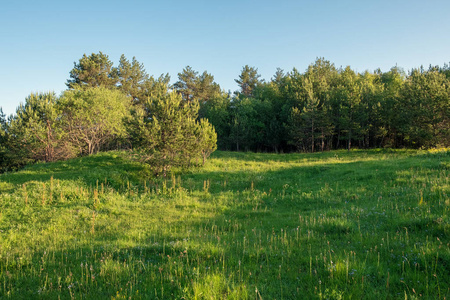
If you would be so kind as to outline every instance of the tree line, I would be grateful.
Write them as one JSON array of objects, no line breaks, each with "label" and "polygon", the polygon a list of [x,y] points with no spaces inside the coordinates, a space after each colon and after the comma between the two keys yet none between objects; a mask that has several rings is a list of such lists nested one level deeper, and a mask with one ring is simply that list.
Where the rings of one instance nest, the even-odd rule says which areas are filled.
[{"label": "tree line", "polygon": [[224,94],[208,99],[200,97],[201,103],[200,114],[211,121],[217,131],[219,149],[253,151],[271,151],[275,152],[302,151],[312,152],[339,149],[388,147],[393,148],[450,147],[450,69],[448,65],[414,69],[407,74],[401,68],[393,67],[387,72],[380,71],[357,73],[349,67],[337,68],[331,62],[319,57],[303,74],[296,69],[288,72],[278,69],[270,81],[261,80],[257,68],[245,66],[236,81],[240,88],[234,95]]},{"label": "tree line", "polygon": [[412,69],[406,74],[401,68],[393,67],[387,72],[380,71],[357,73],[349,67],[340,68],[320,57],[302,73],[295,68],[289,72],[278,69],[269,81],[263,80],[256,67],[244,66],[236,81],[240,89],[233,93],[224,91],[207,71],[200,73],[188,66],[178,74],[178,80],[171,86],[169,74],[163,74],[157,78],[148,75],[143,65],[134,58],[130,61],[122,54],[118,66],[114,67],[108,56],[101,52],[83,56],[74,66],[66,83],[68,89],[58,96],[53,93],[30,94],[17,109],[15,115],[7,117],[0,111],[0,170],[6,170],[36,161],[55,161],[111,149],[134,149],[142,159],[151,164],[157,174],[164,174],[174,166],[186,167],[204,162],[217,147],[222,150],[283,152],[298,151],[312,152],[339,149],[386,147],[450,147],[450,69],[449,65]]},{"label": "tree line", "polygon": [[183,168],[204,163],[207,158],[216,148],[217,135],[212,125],[206,119],[198,118],[199,103],[195,101],[184,101],[181,94],[171,89],[168,75],[163,75],[156,79],[146,73],[144,66],[134,58],[131,62],[122,54],[118,67],[114,68],[107,55],[101,53],[85,56],[75,63],[66,84],[68,89],[58,96],[51,92],[30,94],[17,109],[15,114],[7,118],[0,109],[0,171],[14,169],[36,161],[57,161],[113,149],[133,149],[139,159],[150,164],[155,174],[166,175],[174,165]]}]

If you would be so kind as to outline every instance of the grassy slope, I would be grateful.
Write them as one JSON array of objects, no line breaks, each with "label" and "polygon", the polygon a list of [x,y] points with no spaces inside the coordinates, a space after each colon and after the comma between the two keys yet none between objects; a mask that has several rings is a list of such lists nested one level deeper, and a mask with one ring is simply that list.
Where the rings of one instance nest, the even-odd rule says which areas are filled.
[{"label": "grassy slope", "polygon": [[46,299],[71,298],[159,299],[186,298],[192,299],[249,298],[257,299],[340,298],[387,298],[422,297],[432,299],[449,297],[450,267],[449,173],[450,169],[450,152],[400,151],[379,151],[375,150],[284,155],[216,152],[204,168],[163,180],[148,180],[149,170],[118,152],[106,153],[65,162],[31,165],[23,171],[0,175],[0,298]]}]

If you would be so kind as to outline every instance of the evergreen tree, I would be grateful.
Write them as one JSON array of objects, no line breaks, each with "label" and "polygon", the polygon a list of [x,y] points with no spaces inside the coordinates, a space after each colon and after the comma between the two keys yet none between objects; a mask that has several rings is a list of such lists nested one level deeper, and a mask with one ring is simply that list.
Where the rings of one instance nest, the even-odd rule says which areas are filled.
[{"label": "evergreen tree", "polygon": [[290,110],[290,114],[285,125],[289,136],[288,144],[295,146],[298,151],[305,150],[306,141],[305,143],[306,134],[304,130],[304,121],[302,117],[302,113],[300,109],[296,107],[292,107]]},{"label": "evergreen tree", "polygon": [[178,81],[174,85],[175,90],[182,95],[182,99],[187,102],[194,101],[198,101],[201,107],[213,99],[220,96],[220,86],[214,82],[214,76],[210,74],[205,71],[200,75],[189,66],[185,67],[182,72],[183,73],[178,73]]},{"label": "evergreen tree", "polygon": [[317,132],[320,127],[320,122],[322,122],[321,117],[320,110],[320,106],[319,100],[314,94],[312,83],[306,77],[304,81],[304,86],[306,94],[305,106],[303,107],[303,111],[302,118],[304,122],[305,129],[307,129],[311,147],[311,152],[314,152],[315,148],[315,138],[317,138],[318,132]]},{"label": "evergreen tree", "polygon": [[206,119],[201,119],[198,128],[197,138],[198,137],[196,145],[200,148],[200,153],[201,151],[203,165],[205,164],[206,160],[217,148],[217,135],[215,130],[212,124]]},{"label": "evergreen tree", "polygon": [[25,160],[34,161],[38,160],[45,161],[51,161],[73,157],[69,146],[64,143],[66,134],[61,127],[59,108],[57,104],[58,99],[54,93],[41,93],[39,94],[32,94],[25,99],[25,104],[18,107],[16,114],[10,121],[9,127],[10,137],[10,146],[18,156]]},{"label": "evergreen tree", "polygon": [[239,74],[239,79],[235,79],[235,82],[239,85],[241,89],[240,94],[241,94],[246,97],[251,97],[254,89],[261,83],[260,79],[258,79],[262,76],[258,73],[258,69],[253,67],[249,67],[248,65],[245,65],[242,70],[240,76]]},{"label": "evergreen tree", "polygon": [[0,106],[0,173],[6,170],[10,167],[10,164],[8,160],[9,148],[8,142],[7,123],[6,115],[3,112],[2,108]]},{"label": "evergreen tree", "polygon": [[401,91],[406,77],[403,71],[399,67],[394,67],[389,71],[381,74],[380,80],[383,85],[383,93],[381,99],[380,109],[383,121],[380,132],[379,134],[382,140],[380,144],[381,146],[394,148],[400,146],[403,139],[401,135],[405,130],[403,128],[407,122],[406,113],[405,115],[404,107],[401,103]]},{"label": "evergreen tree", "polygon": [[136,147],[142,150],[145,155],[145,160],[153,167],[156,174],[161,174],[165,177],[172,167],[177,166],[185,167],[189,166],[200,158],[205,159],[214,148],[213,145],[215,133],[212,128],[205,124],[198,123],[197,120],[199,105],[196,101],[192,101],[183,103],[182,96],[176,92],[166,92],[147,99],[142,108],[136,108],[133,112],[133,116],[130,120],[130,127],[135,136],[134,140]]},{"label": "evergreen tree", "polygon": [[204,71],[202,74],[197,77],[196,82],[196,87],[197,85],[195,98],[197,98],[201,105],[205,104],[206,102],[210,101],[214,98],[219,96],[221,92],[220,90],[220,86],[214,81],[214,76]]},{"label": "evergreen tree", "polygon": [[66,84],[69,89],[82,89],[100,86],[108,88],[114,88],[118,81],[117,70],[112,67],[113,63],[109,60],[108,56],[100,52],[97,54],[93,53],[88,56],[85,53],[78,63],[74,62],[74,68],[70,72],[70,79],[68,79]]},{"label": "evergreen tree", "polygon": [[402,91],[402,103],[406,117],[405,125],[402,132],[405,139],[406,145],[414,147],[425,147],[448,146],[450,141],[450,90],[449,86],[450,82],[445,75],[435,70],[424,72],[414,69],[404,85]]},{"label": "evergreen tree", "polygon": [[382,100],[383,87],[381,83],[379,74],[366,71],[364,74],[360,75],[361,101],[360,109],[357,113],[360,115],[362,140],[362,146],[366,148],[371,147],[375,147],[379,145],[377,138],[380,134],[380,131],[383,125],[382,120],[383,118],[381,114],[380,108]]},{"label": "evergreen tree", "polygon": [[218,96],[213,98],[200,106],[199,115],[205,118],[212,124],[215,129],[217,133],[217,144],[218,148],[224,150],[228,150],[232,148],[230,141],[231,117],[231,97],[227,94],[223,93]]},{"label": "evergreen tree", "polygon": [[174,88],[182,95],[182,99],[189,102],[194,100],[197,93],[197,82],[198,72],[193,70],[190,66],[186,66],[181,73],[178,73],[178,81],[174,84]]},{"label": "evergreen tree", "polygon": [[335,120],[337,126],[338,140],[344,140],[348,143],[346,149],[350,150],[352,146],[352,140],[356,140],[361,139],[361,131],[359,119],[360,116],[357,113],[361,101],[360,90],[358,83],[358,78],[354,71],[348,66],[341,73],[339,77],[339,85],[334,88],[334,112],[337,114]]},{"label": "evergreen tree", "polygon": [[147,74],[145,70],[144,65],[138,62],[134,56],[131,63],[130,63],[122,53],[122,55],[119,60],[119,64],[116,70],[118,78],[118,83],[119,89],[123,91],[127,95],[131,97],[134,103],[138,103],[144,100],[147,90],[149,81],[154,81],[154,79]]}]

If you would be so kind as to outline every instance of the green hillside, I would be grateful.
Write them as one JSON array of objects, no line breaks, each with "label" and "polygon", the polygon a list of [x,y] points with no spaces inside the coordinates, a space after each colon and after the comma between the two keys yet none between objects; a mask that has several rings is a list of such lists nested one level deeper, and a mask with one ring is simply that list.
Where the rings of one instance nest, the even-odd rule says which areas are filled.
[{"label": "green hillside", "polygon": [[415,151],[409,150],[373,150],[369,151],[337,151],[309,154],[268,154],[215,152],[203,168],[183,172],[175,170],[169,178],[151,178],[151,169],[132,159],[130,152],[108,152],[66,161],[34,164],[18,172],[0,174],[0,299],[300,299],[304,298],[343,299],[386,299],[407,298],[442,299],[450,297],[450,152],[446,150]]}]

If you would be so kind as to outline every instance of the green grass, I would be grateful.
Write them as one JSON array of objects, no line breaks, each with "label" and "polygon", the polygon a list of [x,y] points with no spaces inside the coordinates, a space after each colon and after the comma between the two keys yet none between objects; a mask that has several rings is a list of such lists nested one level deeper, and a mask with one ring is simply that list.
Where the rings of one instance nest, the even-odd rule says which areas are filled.
[{"label": "green grass", "polygon": [[306,298],[329,299],[448,299],[450,295],[450,181],[450,151],[374,150],[369,151],[339,151],[311,154],[264,154],[215,152],[204,168],[175,173],[171,178],[150,178],[149,168],[131,160],[127,152],[110,152],[64,162],[32,165],[19,172],[0,175],[0,299],[299,299]]}]

